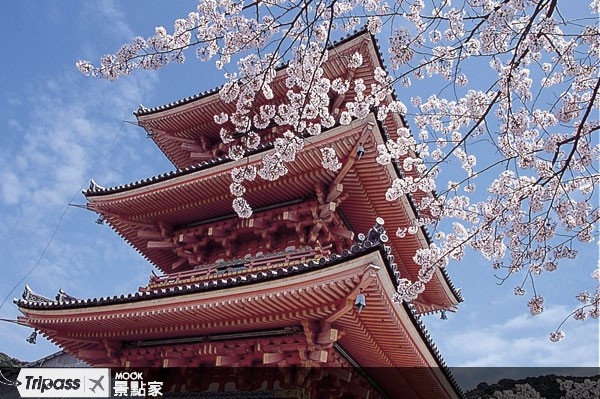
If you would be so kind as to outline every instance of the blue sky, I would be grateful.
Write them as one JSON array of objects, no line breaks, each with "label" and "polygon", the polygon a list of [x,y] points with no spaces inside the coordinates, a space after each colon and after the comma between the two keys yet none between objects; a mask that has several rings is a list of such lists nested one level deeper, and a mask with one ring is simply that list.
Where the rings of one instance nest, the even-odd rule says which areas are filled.
[{"label": "blue sky", "polygon": [[[183,66],[172,66],[158,72],[145,72],[114,82],[85,78],[74,66],[78,59],[97,60],[136,35],[149,36],[157,25],[171,26],[174,19],[185,14],[196,6],[193,0],[173,2],[149,1],[35,1],[9,0],[4,2],[0,22],[4,53],[0,68],[0,212],[3,222],[0,226],[2,257],[0,264],[0,299],[9,298],[0,309],[0,318],[15,319],[18,312],[11,299],[20,295],[26,282],[39,294],[53,297],[60,287],[75,297],[85,298],[133,292],[146,283],[152,268],[108,227],[95,224],[96,215],[67,203],[84,205],[81,189],[93,178],[102,186],[113,186],[141,179],[171,170],[172,166],[147,138],[143,130],[123,121],[135,121],[132,112],[142,103],[148,107],[161,105],[217,86],[220,82],[211,67],[191,59]],[[577,260],[562,265],[552,278],[541,278],[539,283],[546,297],[546,312],[535,318],[529,315],[526,300],[512,294],[513,285],[497,286],[491,266],[478,255],[471,254],[460,264],[449,265],[449,274],[466,299],[457,314],[450,314],[448,320],[439,320],[438,316],[428,316],[423,319],[449,366],[598,366],[598,323],[569,321],[565,327],[567,337],[556,345],[547,340],[548,335],[570,311],[581,283],[590,291],[594,289],[589,275],[596,266],[598,248],[589,244]],[[33,360],[56,351],[55,347],[40,338],[36,346],[24,342],[31,330],[10,323],[0,322],[0,351],[25,360]],[[582,283],[571,278],[576,274],[586,276]],[[34,267],[32,273],[19,282]]]}]

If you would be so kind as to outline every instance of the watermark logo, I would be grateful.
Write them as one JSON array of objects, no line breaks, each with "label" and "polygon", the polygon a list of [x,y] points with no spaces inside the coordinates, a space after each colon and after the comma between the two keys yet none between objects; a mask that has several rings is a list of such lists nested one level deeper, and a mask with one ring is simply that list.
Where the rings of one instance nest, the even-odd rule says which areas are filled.
[{"label": "watermark logo", "polygon": [[20,370],[17,380],[18,384],[17,388],[22,398],[67,398],[71,397],[90,398],[108,398],[110,395],[110,369],[106,368],[24,368]]},{"label": "watermark logo", "polygon": [[113,393],[114,397],[157,397],[162,395],[163,382],[159,381],[145,381],[144,374],[140,371],[120,371],[115,373],[113,389]]}]

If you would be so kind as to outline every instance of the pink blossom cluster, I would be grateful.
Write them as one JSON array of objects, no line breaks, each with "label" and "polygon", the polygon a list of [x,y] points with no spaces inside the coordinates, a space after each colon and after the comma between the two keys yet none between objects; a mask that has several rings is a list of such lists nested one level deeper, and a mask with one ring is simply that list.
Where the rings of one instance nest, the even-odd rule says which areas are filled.
[{"label": "pink blossom cluster", "polygon": [[[577,257],[577,247],[593,240],[600,217],[596,188],[600,182],[598,141],[600,98],[600,35],[597,23],[600,1],[592,0],[586,15],[569,24],[557,1],[511,0],[468,0],[459,7],[449,1],[430,5],[421,0],[405,0],[391,3],[375,0],[313,0],[302,2],[279,0],[252,2],[224,0],[201,0],[196,11],[176,21],[171,33],[159,26],[150,38],[135,38],[114,54],[103,57],[98,66],[83,60],[76,65],[85,74],[114,80],[137,69],[155,69],[174,62],[184,62],[184,51],[193,47],[199,60],[215,62],[216,69],[235,64],[235,72],[228,72],[219,98],[235,107],[233,111],[214,116],[230,158],[239,161],[260,145],[264,129],[274,124],[282,127],[273,141],[275,148],[257,167],[236,168],[232,173],[233,208],[242,217],[249,217],[253,210],[244,198],[246,182],[258,177],[272,181],[288,173],[287,164],[294,161],[305,139],[335,126],[347,125],[374,112],[381,122],[391,113],[405,116],[417,135],[403,128],[378,148],[377,162],[384,165],[394,162],[400,172],[385,194],[391,202],[407,195],[416,205],[416,220],[398,229],[397,235],[416,234],[429,226],[437,243],[414,254],[421,269],[416,281],[401,280],[396,299],[412,300],[421,293],[435,269],[464,257],[467,250],[478,251],[496,270],[504,272],[501,282],[519,274],[535,294],[528,304],[531,314],[543,312],[543,298],[536,292],[535,279],[559,269],[562,260]],[[369,84],[355,71],[364,67],[366,54],[359,51],[340,56],[348,73],[329,78],[324,66],[331,54],[326,50],[338,32],[347,32],[362,26],[380,37],[387,34],[390,70],[374,69],[375,84]],[[437,92],[412,96],[410,109],[391,95],[395,84],[414,90],[423,79],[430,79]],[[577,320],[598,315],[597,292],[574,314]],[[332,147],[321,148],[322,166],[337,171],[341,165]],[[275,85],[279,67],[285,62],[284,87]],[[352,92],[341,107],[332,108],[333,98]],[[514,291],[518,296],[527,293],[523,282]]]},{"label": "pink blossom cluster", "polygon": [[[600,383],[598,380],[594,380],[587,378],[582,382],[578,382],[568,378],[557,378],[559,389],[564,392],[564,396],[560,396],[565,399],[590,399],[600,397]],[[523,398],[538,399],[543,399],[540,393],[528,384],[517,384],[514,389],[493,392],[493,398],[500,399],[519,399]]]},{"label": "pink blossom cluster", "polygon": [[528,384],[516,384],[515,388],[510,390],[506,390],[498,391],[494,392],[493,398],[498,399],[520,399],[524,398],[533,399],[544,399],[537,390],[536,390]]}]

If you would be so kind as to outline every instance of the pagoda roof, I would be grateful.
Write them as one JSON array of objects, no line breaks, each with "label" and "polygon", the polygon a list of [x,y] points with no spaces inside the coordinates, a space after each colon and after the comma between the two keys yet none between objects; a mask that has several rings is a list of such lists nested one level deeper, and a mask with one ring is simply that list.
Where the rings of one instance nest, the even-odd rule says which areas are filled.
[{"label": "pagoda roof", "polygon": [[[146,107],[142,105],[133,113],[138,118],[147,116],[165,111],[171,110],[199,100],[218,95],[221,87],[215,87],[199,93],[158,106],[152,107]],[[381,55],[381,51],[375,36],[371,35],[365,28],[354,32],[334,42],[328,48],[329,52],[334,49],[339,52],[342,47],[347,47],[356,45],[352,42],[357,40],[362,41],[366,39],[370,41],[374,47],[377,63],[384,67],[383,59]],[[287,63],[277,68],[277,70],[283,70],[287,67]]]},{"label": "pagoda roof", "polygon": [[[332,182],[342,183],[347,198],[338,206],[354,232],[367,231],[374,216],[380,216],[391,226],[407,226],[416,215],[407,196],[394,201],[386,201],[385,193],[393,178],[398,177],[398,169],[392,164],[383,167],[375,162],[377,145],[384,143],[386,138],[381,126],[372,115],[366,119],[353,121],[350,125],[336,127],[310,138],[310,142],[298,155],[296,161],[288,165],[289,173],[273,182],[256,181],[247,183],[246,199],[256,209],[253,218],[260,218],[260,207],[271,207],[291,201],[305,201],[315,195],[315,186],[331,187]],[[273,151],[271,146],[265,145],[245,159],[237,161],[218,159],[130,184],[111,188],[92,187],[85,193],[89,202],[88,207],[102,215],[112,228],[153,264],[166,273],[177,271],[174,267],[180,259],[172,249],[164,246],[154,247],[150,244],[157,239],[146,231],[160,225],[179,226],[193,221],[216,220],[235,220],[241,227],[245,222],[234,214],[231,205],[232,197],[229,191],[231,169],[250,164],[258,165],[266,153]],[[438,269],[423,296],[426,300],[416,304],[422,313],[450,307],[463,300],[443,269]],[[413,256],[417,249],[428,246],[427,232],[422,229],[416,234],[400,238],[393,234],[389,238],[403,275],[415,279],[420,266],[414,263]],[[347,160],[353,155],[354,147],[361,138],[365,141],[366,154],[340,179],[340,173],[326,170],[320,166],[320,145],[333,146],[341,160]]]},{"label": "pagoda roof", "polygon": [[[342,254],[300,265],[275,267],[267,271],[239,273],[234,276],[215,277],[204,282],[132,294],[83,300],[70,297],[54,300],[46,299],[26,289],[22,299],[14,300],[25,316],[19,318],[19,323],[39,330],[52,341],[79,358],[98,354],[107,342],[117,340],[138,343],[153,339],[181,341],[185,337],[280,328],[302,323],[306,319],[324,320],[343,333],[337,342],[361,367],[396,368],[431,368],[430,385],[413,388],[413,397],[448,397],[461,397],[462,392],[422,322],[413,305],[405,302],[399,304],[391,301],[397,285],[398,270],[389,246],[384,243],[385,230],[378,224],[364,238]],[[376,375],[371,375],[388,392],[405,393],[407,388]],[[360,313],[352,305],[358,292],[366,294],[366,308]]]},{"label": "pagoda roof", "polygon": [[[221,143],[220,130],[223,126],[216,123],[213,116],[224,112],[232,115],[236,110],[236,103],[225,103],[219,96],[220,87],[157,107],[148,108],[141,106],[134,114],[138,120],[138,124],[144,128],[155,143],[172,163],[180,169],[192,166],[205,159],[216,158],[224,154],[219,150],[215,151],[215,146]],[[373,72],[377,66],[385,69],[376,38],[366,31],[359,31],[330,46],[328,59],[322,67],[324,76],[332,80],[338,77],[348,80],[362,79],[367,87],[375,83]],[[272,84],[274,99],[268,104],[279,104],[284,102],[288,89],[285,84],[287,65],[282,65],[278,70]],[[403,117],[396,113],[390,113],[383,123],[393,138],[397,127],[405,125]],[[347,92],[332,99],[332,106],[340,111],[344,108],[345,103],[354,99],[356,93],[352,85]],[[348,69],[348,59],[355,51],[363,54],[363,64],[355,69]],[[268,102],[260,95],[254,103],[256,108]],[[391,102],[396,98],[393,93],[387,96],[387,101]],[[208,151],[207,147],[213,148],[212,152]]]},{"label": "pagoda roof", "polygon": [[67,299],[50,299],[34,293],[27,285],[21,299],[13,299],[20,308],[29,309],[55,310],[60,309],[88,309],[92,307],[141,302],[149,300],[176,297],[183,295],[244,286],[263,282],[267,280],[283,279],[290,276],[307,273],[340,264],[374,252],[381,252],[389,264],[390,276],[394,276],[397,266],[389,255],[390,247],[381,242],[378,236],[373,239],[358,241],[353,247],[341,254],[333,254],[327,258],[321,258],[317,261],[310,261],[296,265],[275,267],[270,269],[246,273],[235,273],[230,276],[214,276],[198,283],[186,284],[172,287],[162,288],[108,297],[81,299],[71,297]]}]

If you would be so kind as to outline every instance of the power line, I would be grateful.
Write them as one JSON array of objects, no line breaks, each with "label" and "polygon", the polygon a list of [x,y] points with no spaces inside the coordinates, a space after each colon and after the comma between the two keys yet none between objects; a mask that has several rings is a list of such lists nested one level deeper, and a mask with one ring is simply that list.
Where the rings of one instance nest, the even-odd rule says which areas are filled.
[{"label": "power line", "polygon": [[[12,293],[24,282],[26,278],[30,276],[33,271],[37,268],[54,239],[58,231],[66,213],[70,205],[66,205],[56,225],[50,238],[47,242],[39,256],[33,266],[14,286],[11,290],[6,296],[0,305],[0,311]],[[79,193],[79,190],[71,199],[71,203]]]},{"label": "power line", "polygon": [[[74,206],[84,208],[84,206],[76,205],[72,203],[86,185],[82,185],[72,197],[63,210],[59,219],[53,231],[51,236],[45,245],[41,253],[32,267],[13,287],[8,293],[0,305],[0,310],[1,310],[10,296],[35,270],[39,265],[53,241],[70,206]],[[111,153],[126,122],[131,123],[125,120],[122,120],[121,124],[108,148],[100,160],[106,159],[110,153]]]}]

